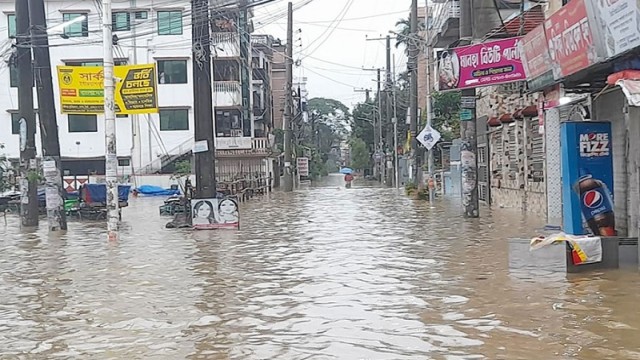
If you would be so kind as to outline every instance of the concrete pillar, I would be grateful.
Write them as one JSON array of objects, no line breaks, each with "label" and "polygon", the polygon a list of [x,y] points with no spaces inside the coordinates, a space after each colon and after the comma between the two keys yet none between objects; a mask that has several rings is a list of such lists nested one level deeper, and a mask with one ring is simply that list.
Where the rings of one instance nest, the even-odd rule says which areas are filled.
[{"label": "concrete pillar", "polygon": [[547,225],[562,226],[562,185],[561,162],[560,129],[560,112],[558,108],[554,108],[545,111],[544,127],[545,131],[545,177],[547,204]]}]

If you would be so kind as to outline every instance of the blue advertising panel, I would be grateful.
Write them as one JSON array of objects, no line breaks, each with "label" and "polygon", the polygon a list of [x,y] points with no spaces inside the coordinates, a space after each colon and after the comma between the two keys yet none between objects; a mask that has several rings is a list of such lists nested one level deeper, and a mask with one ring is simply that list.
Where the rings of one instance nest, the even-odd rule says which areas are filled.
[{"label": "blue advertising panel", "polygon": [[563,227],[565,233],[576,235],[592,234],[603,236],[616,236],[613,196],[613,172],[611,126],[609,122],[586,122],[564,122],[561,126],[562,170],[563,198]]}]

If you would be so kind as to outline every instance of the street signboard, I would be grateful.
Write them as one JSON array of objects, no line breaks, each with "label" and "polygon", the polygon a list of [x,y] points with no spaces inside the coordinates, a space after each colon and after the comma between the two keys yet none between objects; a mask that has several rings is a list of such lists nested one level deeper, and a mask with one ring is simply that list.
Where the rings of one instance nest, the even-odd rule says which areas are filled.
[{"label": "street signboard", "polygon": [[473,118],[473,110],[471,109],[463,108],[461,109],[460,110],[460,121],[471,121]]},{"label": "street signboard", "polygon": [[300,157],[298,158],[297,159],[297,165],[298,173],[300,177],[308,177],[309,175],[309,159],[305,157]]},{"label": "street signboard", "polygon": [[441,139],[441,135],[438,131],[427,125],[418,136],[417,140],[422,144],[429,150]]},{"label": "street signboard", "polygon": [[[60,92],[60,108],[62,113],[71,114],[104,114],[104,67],[57,66]],[[117,114],[145,114],[158,112],[157,89],[157,81],[155,64],[147,64],[143,65],[135,65],[115,66],[114,70],[115,84],[115,109]]]},{"label": "street signboard", "polygon": [[476,106],[476,100],[475,96],[462,96],[461,99],[461,108],[466,109],[474,109]]}]

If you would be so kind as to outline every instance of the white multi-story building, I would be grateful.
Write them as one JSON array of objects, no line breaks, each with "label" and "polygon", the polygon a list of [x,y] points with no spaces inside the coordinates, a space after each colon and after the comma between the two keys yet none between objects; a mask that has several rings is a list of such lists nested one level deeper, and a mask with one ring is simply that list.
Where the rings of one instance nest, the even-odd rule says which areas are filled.
[{"label": "white multi-story building", "polygon": [[[194,140],[194,104],[193,91],[190,0],[131,0],[114,2],[112,21],[114,38],[117,44],[114,49],[115,65],[156,63],[158,75],[158,94],[159,114],[117,117],[117,152],[121,174],[158,172],[176,158],[190,154]],[[53,78],[63,170],[68,175],[104,174],[105,138],[105,124],[101,115],[77,115],[60,113],[59,93],[56,65],[85,66],[101,66],[103,54],[100,2],[92,0],[67,1],[59,0],[46,0],[47,28],[52,29],[49,38]],[[269,154],[268,132],[255,130],[251,96],[243,96],[242,64],[251,65],[250,41],[246,41],[249,27],[236,26],[241,13],[232,9],[224,12],[213,11],[212,28],[214,67],[212,82],[216,144],[221,160],[242,158],[257,166],[264,165]],[[4,49],[0,66],[0,124],[0,143],[6,144],[4,151],[9,158],[19,158],[17,82],[16,72],[10,61],[11,43],[15,34],[14,0],[0,0],[0,49]],[[241,58],[242,40],[248,48],[248,62]],[[139,141],[134,141],[134,123],[139,123]],[[61,29],[59,25],[78,18],[82,19]],[[251,92],[251,69],[248,69],[248,87],[247,94]],[[38,150],[40,154],[40,131],[36,135]],[[37,97],[34,89],[34,105],[37,110]],[[230,165],[226,163],[227,172],[233,172]],[[260,130],[268,128],[261,124]]]}]

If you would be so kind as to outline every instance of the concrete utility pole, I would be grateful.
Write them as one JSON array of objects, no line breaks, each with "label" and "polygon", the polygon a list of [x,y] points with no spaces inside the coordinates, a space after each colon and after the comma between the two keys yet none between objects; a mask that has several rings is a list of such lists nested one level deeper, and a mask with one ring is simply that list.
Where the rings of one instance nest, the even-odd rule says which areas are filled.
[{"label": "concrete utility pole", "polygon": [[111,0],[103,0],[103,11],[102,18],[103,22],[104,72],[104,105],[106,150],[105,169],[107,192],[108,226],[108,240],[113,241],[118,241],[119,215],[119,198],[117,172],[116,134],[115,111],[115,87],[113,50],[112,21]]},{"label": "concrete utility pole", "polygon": [[195,124],[194,137],[195,142],[206,142],[208,150],[194,154],[195,159],[196,191],[195,198],[200,199],[208,199],[215,198],[217,194],[215,167],[215,143],[211,78],[212,69],[211,62],[209,0],[192,0],[192,43],[194,83],[193,87]]},{"label": "concrete utility pole", "polygon": [[284,122],[284,174],[283,189],[285,192],[289,192],[293,191],[292,147],[292,126],[293,96],[292,92],[293,74],[293,7],[292,2],[288,2],[288,20],[287,33],[286,56],[286,85],[285,89],[286,93],[286,98]]},{"label": "concrete utility pole", "polygon": [[356,93],[360,93],[364,92],[365,94],[365,103],[369,103],[370,99],[370,94],[371,90],[369,89],[355,89],[354,92]]},{"label": "concrete utility pole", "polygon": [[382,131],[383,128],[382,125],[383,118],[382,113],[383,109],[382,102],[381,77],[381,73],[382,69],[378,68],[377,71],[377,83],[378,117],[378,140],[377,138],[378,146],[378,150],[376,153],[376,160],[378,164],[380,178],[379,179],[379,183],[384,183],[385,173],[385,168],[384,149]]},{"label": "concrete utility pole", "polygon": [[35,140],[36,126],[35,113],[33,105],[33,75],[30,39],[30,33],[29,6],[27,1],[21,0],[16,0],[15,4],[16,20],[16,40],[17,50],[12,60],[17,70],[18,78],[18,83],[20,142],[20,157],[21,225],[25,227],[36,227],[39,221],[37,190],[39,169],[36,158],[36,149]]},{"label": "concrete utility pole", "polygon": [[397,107],[396,84],[395,85],[396,77],[395,70],[396,66],[395,59],[395,53],[393,56],[393,76],[392,74],[393,82],[392,86],[393,98],[393,115],[394,137],[394,169],[395,175],[394,180],[396,189],[399,189],[399,170],[398,147],[398,138],[397,127],[398,123],[397,112]]},{"label": "concrete utility pole", "polygon": [[46,203],[49,231],[53,232],[67,230],[66,215],[64,209],[60,149],[53,85],[51,81],[52,77],[44,0],[28,0],[31,26],[31,35],[33,52],[35,63],[35,80],[37,91],[43,159],[43,169],[46,186]]},{"label": "concrete utility pole", "polygon": [[418,186],[420,186],[420,174],[417,136],[418,114],[418,77],[417,66],[418,48],[417,40],[418,36],[417,17],[417,13],[418,9],[417,0],[412,0],[411,8],[410,23],[409,48],[409,54],[408,67],[410,78],[410,123],[411,145],[411,153],[412,181]]},{"label": "concrete utility pole", "polygon": [[[131,115],[132,137],[131,162],[131,169],[135,179],[135,175],[137,175],[137,171],[142,167],[142,144],[141,137],[140,116],[135,114]],[[132,52],[132,61],[134,65],[138,65],[137,48],[137,20],[135,16],[135,12],[130,12],[129,14],[131,30]],[[136,0],[130,0],[130,8],[133,9],[137,8]]]},{"label": "concrete utility pole", "polygon": [[[432,99],[432,77],[431,70],[433,49],[430,42],[430,24],[428,24],[430,14],[429,9],[429,1],[427,0],[425,8],[426,9],[425,18],[425,28],[427,33],[426,38],[426,46],[427,66],[426,83],[427,87],[426,92],[426,98],[427,126],[431,127],[433,118]],[[430,180],[434,180],[435,185],[434,172],[434,153],[433,148],[428,150],[428,171]],[[431,204],[433,204],[434,198],[434,188],[429,185],[429,200]]]},{"label": "concrete utility pole", "polygon": [[[393,122],[393,118],[391,108],[392,104],[392,98],[391,94],[392,90],[392,80],[391,57],[391,36],[387,34],[386,39],[386,69],[385,94],[385,117],[387,121],[387,125]],[[390,174],[386,174],[385,181],[387,184],[387,186],[392,186],[393,182],[392,173],[388,173]],[[390,142],[390,137],[392,134],[387,127],[386,138],[387,146],[395,143],[395,140]],[[386,153],[383,152],[384,156],[384,162],[383,167],[387,169]]]},{"label": "concrete utility pole", "polygon": [[[476,93],[475,89],[462,89],[462,106],[472,108],[472,117],[470,121],[461,121],[461,134],[462,142],[461,146],[462,180],[462,193],[463,213],[464,217],[473,218],[479,217],[479,202],[477,177],[478,173],[477,154],[476,112],[475,106]],[[460,4],[461,11],[460,18],[460,31],[461,45],[467,45],[472,42],[473,30],[473,6],[470,1],[462,1]]]}]

